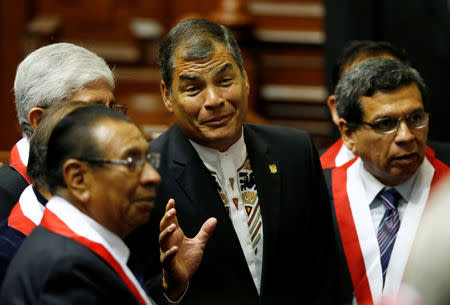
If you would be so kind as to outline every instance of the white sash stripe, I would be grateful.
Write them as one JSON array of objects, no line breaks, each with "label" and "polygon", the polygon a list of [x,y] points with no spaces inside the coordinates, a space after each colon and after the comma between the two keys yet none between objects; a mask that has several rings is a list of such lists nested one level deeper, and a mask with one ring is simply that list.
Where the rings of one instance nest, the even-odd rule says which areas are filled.
[{"label": "white sash stripe", "polygon": [[100,234],[92,228],[88,221],[84,217],[88,217],[67,201],[60,197],[54,197],[47,203],[46,208],[53,212],[57,216],[74,232],[79,235],[94,242],[98,243],[105,247],[119,264],[138,291],[142,298],[145,300],[146,304],[155,304],[147,295],[127,265],[123,257],[118,256],[116,252],[110,246]]},{"label": "white sash stripe", "polygon": [[352,151],[345,146],[346,145],[342,143],[341,147],[338,153],[335,158],[335,167],[341,166],[342,165],[353,159],[355,156]]},{"label": "white sash stripe", "polygon": [[20,158],[22,162],[26,167],[28,163],[30,143],[28,139],[27,138],[23,138],[16,143]]},{"label": "white sash stripe", "polygon": [[349,201],[356,230],[360,244],[361,250],[363,256],[368,280],[374,303],[376,304],[381,297],[383,281],[379,247],[377,237],[377,232],[374,231],[374,226],[373,224],[368,201],[362,181],[359,174],[361,169],[362,163],[361,159],[358,159],[353,165],[349,167],[347,173],[348,177],[347,182],[347,192],[349,197]]},{"label": "white sash stripe", "polygon": [[19,201],[20,208],[25,217],[31,220],[34,224],[39,225],[43,215],[45,208],[38,200],[32,188],[32,185],[28,185],[24,190],[20,196]]}]

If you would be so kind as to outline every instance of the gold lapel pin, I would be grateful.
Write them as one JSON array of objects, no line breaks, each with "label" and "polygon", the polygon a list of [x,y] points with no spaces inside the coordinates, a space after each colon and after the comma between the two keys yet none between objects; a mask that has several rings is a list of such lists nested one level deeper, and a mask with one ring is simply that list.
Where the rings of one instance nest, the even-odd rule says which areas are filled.
[{"label": "gold lapel pin", "polygon": [[276,174],[277,172],[277,168],[276,164],[270,164],[269,167],[269,169],[272,174]]}]

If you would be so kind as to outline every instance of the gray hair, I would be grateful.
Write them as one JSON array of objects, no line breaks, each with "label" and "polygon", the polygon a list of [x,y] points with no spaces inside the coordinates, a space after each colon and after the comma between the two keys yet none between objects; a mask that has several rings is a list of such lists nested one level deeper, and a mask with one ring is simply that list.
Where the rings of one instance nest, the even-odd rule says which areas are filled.
[{"label": "gray hair", "polygon": [[17,69],[14,85],[14,89],[16,109],[19,123],[22,127],[23,135],[29,139],[34,132],[28,120],[28,114],[31,109],[35,107],[47,108],[54,104],[69,98],[74,94],[84,89],[87,84],[93,81],[102,79],[106,81],[113,91],[116,83],[113,73],[104,60],[94,53],[82,47],[69,43],[55,43],[38,49],[29,54],[19,65]]},{"label": "gray hair", "polygon": [[403,86],[409,85],[414,83],[419,87],[425,111],[427,107],[427,88],[420,74],[413,68],[399,61],[385,58],[375,58],[357,64],[342,76],[337,85],[335,94],[336,96],[336,106],[339,117],[344,118],[350,128],[359,129],[364,112],[360,98],[363,96],[369,97],[380,91],[391,91]]},{"label": "gray hair", "polygon": [[243,76],[244,70],[244,65],[240,50],[238,45],[230,30],[224,26],[202,18],[190,18],[182,21],[173,28],[162,42],[159,51],[159,63],[161,76],[170,94],[172,94],[172,90],[171,85],[175,68],[174,59],[177,48],[182,44],[186,49],[184,50],[185,60],[191,61],[209,57],[214,51],[214,46],[213,42],[218,42],[224,45],[233,58]]}]

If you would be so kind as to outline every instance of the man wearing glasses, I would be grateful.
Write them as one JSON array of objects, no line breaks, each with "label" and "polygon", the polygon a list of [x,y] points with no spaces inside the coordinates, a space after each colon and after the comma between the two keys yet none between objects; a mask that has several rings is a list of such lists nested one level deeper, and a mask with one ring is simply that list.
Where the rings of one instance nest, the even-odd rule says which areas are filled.
[{"label": "man wearing glasses", "polygon": [[[125,115],[98,105],[88,105],[72,111],[58,122],[51,133],[46,158],[45,180],[53,197],[47,202],[40,224],[25,240],[11,262],[4,281],[0,297],[0,304],[127,304],[146,305],[155,303],[147,294],[147,289],[133,255],[122,240],[131,232],[147,222],[154,205],[157,185],[162,181],[157,171],[159,155],[148,152],[148,143],[139,129]],[[164,289],[151,296],[159,300],[158,304],[173,304],[178,302],[187,288],[188,282],[200,263],[205,245],[215,227],[216,219],[208,219],[200,229],[198,235],[191,239],[186,238],[178,225],[174,203],[172,199],[166,206],[166,213],[161,221],[159,238],[161,247],[155,254],[162,257]]]},{"label": "man wearing glasses", "polygon": [[364,304],[373,304],[379,302],[382,297],[397,295],[413,240],[430,192],[437,181],[449,171],[448,167],[427,151],[426,146],[430,118],[426,110],[426,86],[417,71],[399,61],[383,58],[375,58],[356,65],[343,76],[336,87],[336,102],[339,119],[338,124],[344,143],[357,157],[344,165],[325,171],[333,201],[333,205],[347,264],[351,277],[355,295],[353,303]]}]

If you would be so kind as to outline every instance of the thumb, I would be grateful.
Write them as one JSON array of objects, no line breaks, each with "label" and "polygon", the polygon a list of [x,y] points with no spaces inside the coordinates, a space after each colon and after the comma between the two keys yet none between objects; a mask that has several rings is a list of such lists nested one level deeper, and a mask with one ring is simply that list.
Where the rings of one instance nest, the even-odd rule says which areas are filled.
[{"label": "thumb", "polygon": [[203,243],[207,244],[206,243],[212,234],[215,228],[217,223],[217,219],[213,217],[211,218],[209,218],[202,226],[199,232],[196,236],[195,238],[198,239],[199,242]]}]

